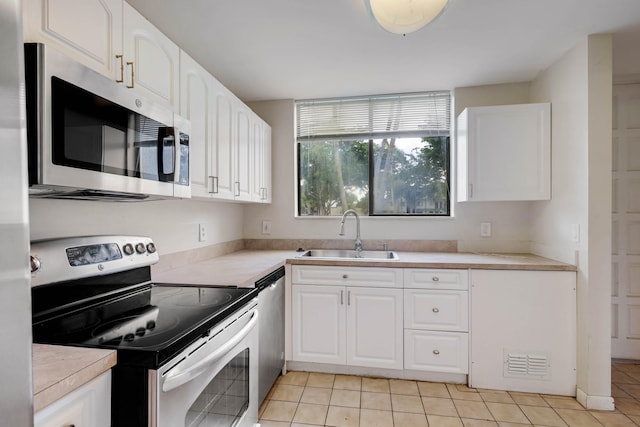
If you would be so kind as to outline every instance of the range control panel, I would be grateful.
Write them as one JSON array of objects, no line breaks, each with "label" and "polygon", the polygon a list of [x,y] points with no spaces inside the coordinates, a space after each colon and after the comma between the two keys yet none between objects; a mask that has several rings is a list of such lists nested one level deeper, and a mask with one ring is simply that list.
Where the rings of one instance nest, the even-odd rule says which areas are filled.
[{"label": "range control panel", "polygon": [[150,265],[157,263],[159,259],[156,246],[150,238],[139,236],[89,236],[55,239],[32,242],[30,260],[33,286],[117,272]]}]

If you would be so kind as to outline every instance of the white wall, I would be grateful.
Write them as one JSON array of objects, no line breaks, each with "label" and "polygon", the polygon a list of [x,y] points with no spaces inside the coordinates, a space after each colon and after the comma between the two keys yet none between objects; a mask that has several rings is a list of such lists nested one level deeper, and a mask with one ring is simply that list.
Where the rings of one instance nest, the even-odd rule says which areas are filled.
[{"label": "white wall", "polygon": [[[578,396],[582,403],[593,409],[608,409],[611,404],[610,376],[611,216],[611,144],[612,84],[611,37],[606,34],[587,37],[540,75],[532,84],[532,102],[552,102],[552,201],[532,205],[532,252],[569,262],[578,261],[578,343]],[[580,242],[572,242],[571,235],[574,224],[580,227]]]},{"label": "white wall", "polygon": [[[529,250],[530,232],[529,202],[489,203],[453,203],[454,218],[378,218],[366,217],[362,219],[362,236],[366,247],[367,239],[438,240],[457,240],[459,251],[498,251],[525,252]],[[244,237],[254,239],[268,238],[289,239],[338,239],[339,218],[295,218],[295,165],[294,100],[279,100],[251,103],[250,107],[272,127],[273,204],[269,205],[252,205],[245,207]],[[474,105],[491,105],[529,102],[529,83],[522,83],[470,88],[459,88],[455,90],[455,106],[456,116],[464,107]],[[479,238],[480,222],[492,221],[493,238]],[[261,234],[261,220],[272,220],[272,233],[268,236]],[[347,239],[351,239],[354,231],[347,226]]]},{"label": "white wall", "polygon": [[[155,242],[161,255],[204,247],[209,245],[241,239],[243,231],[243,206],[239,204],[202,201],[193,199],[140,202],[107,202],[35,199],[30,199],[30,216],[31,240],[79,235],[104,234],[126,234],[151,236]],[[201,223],[205,225],[208,238],[206,242],[198,242],[198,225]]]}]

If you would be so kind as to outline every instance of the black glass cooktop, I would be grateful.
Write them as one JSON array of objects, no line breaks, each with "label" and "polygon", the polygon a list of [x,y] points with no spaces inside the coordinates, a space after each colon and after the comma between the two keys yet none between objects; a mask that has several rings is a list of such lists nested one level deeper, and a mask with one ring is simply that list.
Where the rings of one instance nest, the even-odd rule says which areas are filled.
[{"label": "black glass cooktop", "polygon": [[150,284],[133,285],[123,278],[123,273],[117,273],[110,279],[101,279],[104,283],[89,284],[81,282],[67,283],[34,288],[32,292],[34,311],[33,333],[34,342],[104,348],[118,350],[118,364],[156,368],[256,296],[257,289],[250,288],[181,286]]}]

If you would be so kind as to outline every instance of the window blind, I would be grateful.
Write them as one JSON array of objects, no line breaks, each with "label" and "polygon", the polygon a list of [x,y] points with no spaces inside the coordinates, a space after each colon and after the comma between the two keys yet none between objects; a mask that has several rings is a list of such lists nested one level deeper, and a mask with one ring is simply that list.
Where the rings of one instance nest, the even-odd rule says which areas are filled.
[{"label": "window blind", "polygon": [[334,99],[302,100],[296,102],[296,124],[298,141],[345,139],[372,139],[396,137],[429,136],[449,136],[451,110],[450,93],[446,91],[420,93],[358,97]]}]

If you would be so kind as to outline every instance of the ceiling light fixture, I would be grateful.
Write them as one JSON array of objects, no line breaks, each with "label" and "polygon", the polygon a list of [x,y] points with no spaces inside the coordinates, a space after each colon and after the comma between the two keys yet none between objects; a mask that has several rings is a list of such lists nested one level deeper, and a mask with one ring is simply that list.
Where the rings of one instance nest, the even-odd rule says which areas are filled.
[{"label": "ceiling light fixture", "polygon": [[392,33],[405,35],[418,30],[427,25],[441,14],[449,0],[364,0],[367,8],[371,14],[382,28]]}]

